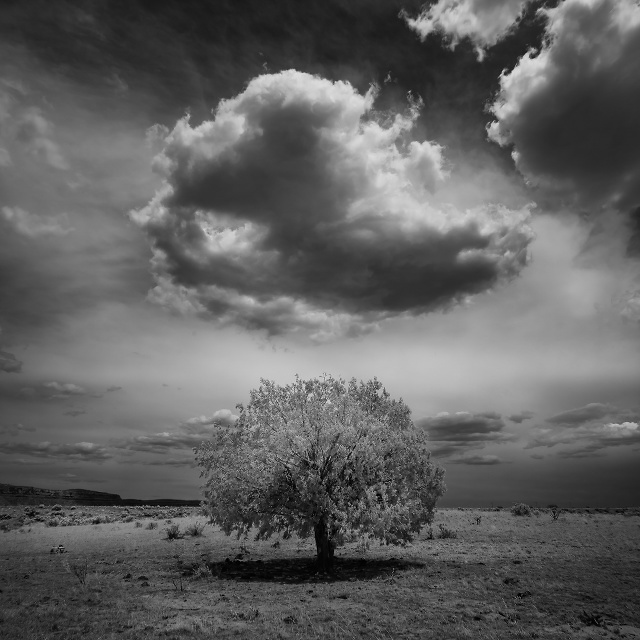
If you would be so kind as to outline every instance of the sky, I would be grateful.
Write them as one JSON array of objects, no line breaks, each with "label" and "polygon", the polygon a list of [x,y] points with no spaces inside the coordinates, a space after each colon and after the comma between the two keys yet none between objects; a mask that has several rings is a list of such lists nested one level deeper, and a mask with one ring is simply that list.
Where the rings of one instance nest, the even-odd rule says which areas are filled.
[{"label": "sky", "polygon": [[210,1],[5,0],[0,18],[0,482],[47,488],[87,488],[133,498],[199,498],[201,482],[192,451],[219,424],[231,424],[262,378],[285,384],[326,373],[343,379],[380,380],[392,396],[407,402],[416,427],[428,431],[433,458],[446,469],[444,506],[507,506],[514,502],[571,506],[640,505],[640,118],[640,3],[636,0],[347,0]]}]

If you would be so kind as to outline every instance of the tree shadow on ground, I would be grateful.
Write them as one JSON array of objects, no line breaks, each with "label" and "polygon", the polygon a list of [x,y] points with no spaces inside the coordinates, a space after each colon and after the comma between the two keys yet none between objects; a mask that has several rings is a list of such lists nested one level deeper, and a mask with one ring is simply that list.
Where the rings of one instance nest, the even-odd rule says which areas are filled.
[{"label": "tree shadow on ground", "polygon": [[395,572],[424,567],[423,563],[409,561],[401,559],[334,558],[334,571],[330,574],[318,574],[314,559],[305,558],[258,560],[227,560],[220,562],[208,562],[207,566],[213,575],[220,579],[243,581],[274,582],[295,584],[309,582],[336,582],[360,580],[371,580],[376,578],[392,576]]}]

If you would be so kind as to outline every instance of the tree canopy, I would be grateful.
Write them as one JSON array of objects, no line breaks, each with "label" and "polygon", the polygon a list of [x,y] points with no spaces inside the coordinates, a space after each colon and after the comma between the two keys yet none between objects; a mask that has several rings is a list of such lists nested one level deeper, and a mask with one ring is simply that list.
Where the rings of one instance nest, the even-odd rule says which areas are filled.
[{"label": "tree canopy", "polygon": [[235,531],[239,537],[255,530],[256,539],[267,539],[276,532],[287,537],[294,533],[303,538],[315,534],[319,570],[331,570],[334,549],[352,535],[368,536],[391,544],[402,544],[411,540],[423,525],[432,521],[436,501],[444,492],[444,471],[430,461],[426,434],[413,426],[410,410],[402,400],[393,400],[377,379],[358,383],[325,376],[317,379],[300,380],[284,387],[263,378],[259,388],[251,391],[248,405],[238,405],[240,416],[234,426],[220,426],[211,439],[195,449],[197,462],[206,481],[204,488],[206,506],[211,522],[219,525],[228,535]]}]

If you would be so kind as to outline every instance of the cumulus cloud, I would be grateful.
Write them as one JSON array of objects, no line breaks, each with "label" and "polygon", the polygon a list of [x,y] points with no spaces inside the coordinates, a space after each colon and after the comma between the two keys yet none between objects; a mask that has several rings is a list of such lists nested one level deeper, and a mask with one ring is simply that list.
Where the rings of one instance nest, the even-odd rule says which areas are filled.
[{"label": "cumulus cloud", "polygon": [[214,431],[222,426],[229,426],[237,420],[238,416],[226,409],[217,411],[211,416],[200,416],[189,419],[170,431],[160,432],[150,435],[143,435],[119,441],[114,444],[115,448],[131,451],[165,454],[177,449],[192,449],[211,436]]},{"label": "cumulus cloud", "polygon": [[568,445],[566,449],[561,448],[558,455],[565,457],[583,457],[599,455],[605,448],[640,444],[640,411],[623,409],[608,404],[598,403],[591,403],[582,407],[559,413],[547,419],[547,424],[537,425],[525,449],[542,447],[551,448],[561,445]]},{"label": "cumulus cloud", "polygon": [[16,137],[31,153],[50,166],[56,169],[63,170],[69,169],[69,165],[53,138],[53,124],[47,120],[40,109],[33,107],[25,110],[20,119],[17,130]]},{"label": "cumulus cloud", "polygon": [[518,413],[507,416],[509,420],[515,423],[520,424],[526,420],[531,419],[535,414],[530,411],[522,411]]},{"label": "cumulus cloud", "polygon": [[36,428],[32,427],[26,426],[20,423],[17,423],[9,425],[0,425],[0,435],[16,436],[23,432],[34,432]]},{"label": "cumulus cloud", "polygon": [[5,207],[0,208],[0,217],[8,227],[20,235],[30,238],[34,238],[46,236],[64,236],[74,230],[68,226],[67,217],[63,215],[50,218],[46,218],[29,212],[18,207]]},{"label": "cumulus cloud", "polygon": [[440,145],[410,139],[420,106],[413,101],[407,113],[384,117],[374,112],[375,90],[361,96],[351,85],[291,70],[254,78],[240,95],[219,104],[213,119],[193,128],[183,117],[165,139],[163,152],[156,157],[155,167],[164,177],[164,185],[146,207],[131,213],[131,218],[147,234],[153,249],[152,266],[157,285],[149,297],[179,310],[204,314],[222,324],[235,324],[276,334],[300,330],[319,338],[360,332],[391,316],[420,314],[450,306],[517,274],[527,261],[531,233],[526,223],[528,209],[515,212],[495,205],[460,211],[452,206],[435,205],[430,194],[446,177]]},{"label": "cumulus cloud", "polygon": [[514,68],[501,76],[499,93],[490,108],[496,119],[488,127],[489,138],[501,145],[513,145],[513,157],[520,172],[532,183],[558,190],[594,210],[609,204],[626,211],[640,204],[640,120],[637,116],[637,106],[640,102],[640,6],[636,0],[564,0],[556,7],[538,11],[546,20],[546,38],[540,52],[531,51],[522,57]]},{"label": "cumulus cloud", "polygon": [[505,423],[501,415],[494,412],[473,413],[465,412],[450,413],[444,412],[435,416],[420,419],[415,422],[416,426],[428,432],[432,450],[434,454],[442,457],[460,453],[461,450],[482,448],[488,443],[502,443],[512,440],[514,436],[505,431]]},{"label": "cumulus cloud", "polygon": [[401,12],[401,16],[412,29],[424,40],[432,33],[440,34],[448,43],[452,50],[463,40],[468,38],[474,45],[479,60],[483,60],[486,49],[494,45],[513,29],[524,11],[525,5],[531,0],[438,0],[435,4],[425,5],[422,11],[416,18],[411,18],[405,11]]},{"label": "cumulus cloud", "polygon": [[58,444],[45,441],[37,443],[0,443],[0,453],[12,455],[28,455],[33,457],[68,460],[71,461],[81,461],[102,462],[112,457],[107,448],[101,445],[89,442],[84,442],[65,444]]}]

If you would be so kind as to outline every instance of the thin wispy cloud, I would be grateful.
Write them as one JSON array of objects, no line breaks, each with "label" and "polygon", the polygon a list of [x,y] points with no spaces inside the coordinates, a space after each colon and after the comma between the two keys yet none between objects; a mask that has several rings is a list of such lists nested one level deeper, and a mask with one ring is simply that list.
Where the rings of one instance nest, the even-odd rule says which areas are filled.
[{"label": "thin wispy cloud", "polygon": [[25,432],[33,432],[36,430],[35,427],[30,426],[26,426],[21,423],[15,423],[8,425],[0,425],[0,435],[17,436]]},{"label": "thin wispy cloud", "polygon": [[518,413],[512,414],[507,416],[509,420],[515,423],[520,424],[527,420],[529,420],[535,415],[533,412],[524,410]]},{"label": "thin wispy cloud", "polygon": [[447,462],[447,464],[460,464],[476,466],[490,466],[504,464],[506,461],[495,455],[489,454],[484,455],[466,455],[450,458]]},{"label": "thin wispy cloud", "polygon": [[167,454],[179,449],[192,449],[211,436],[219,428],[233,424],[239,417],[228,410],[219,410],[211,416],[200,416],[188,419],[173,429],[148,435],[141,435],[113,442],[114,449],[159,454]]},{"label": "thin wispy cloud", "polygon": [[12,455],[27,455],[32,457],[52,459],[57,460],[103,462],[113,457],[113,456],[105,446],[89,442],[67,443],[54,443],[47,441],[35,443],[17,442],[19,443],[0,443],[0,453]]},{"label": "thin wispy cloud", "polygon": [[68,226],[68,221],[66,216],[62,215],[51,218],[47,218],[29,212],[18,207],[2,207],[0,210],[0,218],[6,226],[14,231],[18,234],[29,238],[33,238],[51,236],[65,236],[74,230]]}]

